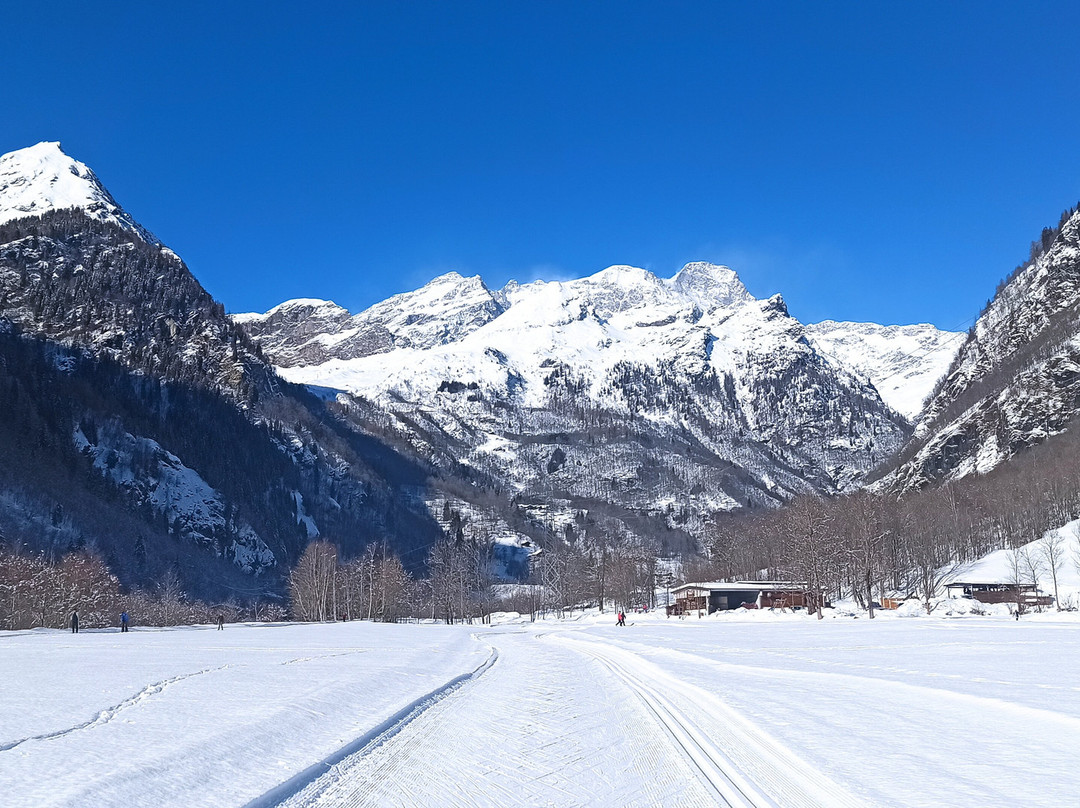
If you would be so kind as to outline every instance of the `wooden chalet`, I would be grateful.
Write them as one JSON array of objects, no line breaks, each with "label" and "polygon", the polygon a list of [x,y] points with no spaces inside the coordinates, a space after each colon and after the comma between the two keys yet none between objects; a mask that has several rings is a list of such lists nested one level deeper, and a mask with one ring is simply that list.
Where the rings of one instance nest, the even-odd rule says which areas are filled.
[{"label": "wooden chalet", "polygon": [[989,582],[972,582],[956,581],[945,584],[947,597],[973,599],[983,603],[992,604],[1004,603],[1009,604],[1018,604],[1024,607],[1045,606],[1053,605],[1054,597],[1041,594],[1035,584],[1021,583]]},{"label": "wooden chalet", "polygon": [[725,582],[687,583],[672,589],[676,602],[667,607],[668,615],[682,615],[696,612],[705,614],[740,608],[804,608],[816,600],[803,583],[770,581],[738,581]]}]

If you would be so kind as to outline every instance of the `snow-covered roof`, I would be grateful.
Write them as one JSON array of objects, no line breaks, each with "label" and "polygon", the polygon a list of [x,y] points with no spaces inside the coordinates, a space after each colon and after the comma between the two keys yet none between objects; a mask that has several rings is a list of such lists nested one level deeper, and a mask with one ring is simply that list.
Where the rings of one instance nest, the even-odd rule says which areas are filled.
[{"label": "snow-covered roof", "polygon": [[996,580],[994,581],[951,581],[944,584],[945,588],[968,587],[1008,587],[1035,588],[1035,584],[1022,582],[1018,583],[1014,581]]},{"label": "snow-covered roof", "polygon": [[674,588],[675,592],[686,589],[695,589],[733,591],[790,590],[802,591],[806,585],[800,582],[759,581],[760,582],[737,581],[739,582],[695,582],[683,584]]}]

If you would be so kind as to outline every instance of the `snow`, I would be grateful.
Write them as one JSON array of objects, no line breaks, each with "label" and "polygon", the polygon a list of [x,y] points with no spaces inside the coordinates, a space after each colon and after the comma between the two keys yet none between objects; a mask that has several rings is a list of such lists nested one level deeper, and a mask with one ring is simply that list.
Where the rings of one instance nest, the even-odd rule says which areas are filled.
[{"label": "snow", "polygon": [[323,626],[228,626],[225,631],[133,629],[130,633],[44,631],[0,634],[4,688],[0,689],[0,789],[6,804],[34,806],[237,805],[259,795],[391,716],[396,710],[483,663],[490,651],[465,632],[437,627],[338,624]]},{"label": "snow", "polygon": [[369,308],[355,318],[356,325],[378,325],[387,329],[402,346],[423,349],[455,341],[487,323],[503,311],[501,306],[479,276],[465,277],[456,272],[450,272],[434,279],[418,290],[396,295]]},{"label": "snow", "polygon": [[[1063,223],[1051,247],[1017,272],[994,296],[957,352],[955,363],[934,399],[927,404],[915,439],[923,443],[907,462],[884,479],[885,484],[898,490],[920,489],[933,479],[956,479],[975,472],[984,473],[1008,459],[1019,447],[1030,446],[1068,428],[1076,408],[1079,338],[1072,313],[1080,299],[1077,271],[1080,260],[1080,212],[1074,212]],[[948,434],[964,434],[964,447],[959,451],[945,440]]]},{"label": "snow", "polygon": [[691,262],[685,266],[667,283],[698,303],[706,312],[718,308],[729,308],[737,303],[746,302],[753,299],[735,272],[730,267],[702,262]]},{"label": "snow", "polygon": [[[1015,582],[1016,574],[1013,568],[1013,560],[1018,554],[1021,560],[1020,569],[1021,583],[1036,583],[1042,593],[1053,595],[1053,578],[1045,552],[1047,544],[1057,541],[1060,554],[1060,568],[1057,573],[1058,595],[1064,605],[1071,607],[1080,606],[1080,519],[1050,531],[1041,538],[1021,546],[1014,550],[1004,549],[995,551],[974,562],[950,566],[941,570],[943,584],[954,582],[993,582],[1010,583]],[[1035,566],[1038,581],[1032,581],[1030,577],[1030,564]],[[1027,563],[1025,556],[1030,559],[1031,564]]]},{"label": "snow", "polygon": [[842,613],[821,622],[799,614],[745,610],[698,620],[631,613],[627,628],[615,628],[611,614],[535,622],[507,613],[490,626],[389,625],[364,623],[265,626],[88,632],[76,636],[53,630],[0,634],[0,790],[9,804],[42,806],[341,805],[624,805],[919,806],[955,804],[1054,806],[1072,804],[1080,787],[1074,752],[1080,742],[1080,691],[1067,674],[1080,664],[1077,615],[1051,613],[1014,620],[989,616],[855,619]]},{"label": "snow", "polygon": [[[91,442],[80,427],[74,428],[72,438],[76,449],[91,458],[94,468],[126,494],[135,505],[147,504],[171,524],[177,523],[183,536],[204,546],[217,547],[224,537],[233,536],[228,548],[234,563],[246,572],[257,572],[276,564],[275,555],[250,525],[239,518],[228,519],[229,509],[220,493],[177,457],[152,439],[135,436],[125,431],[118,421],[109,421],[97,427],[95,441]],[[312,520],[303,512],[302,499],[297,501],[299,521],[307,521],[309,536],[319,534]]]},{"label": "snow", "polygon": [[[752,297],[731,268],[697,261],[667,279],[641,267],[614,265],[582,279],[509,284],[493,292],[478,278],[449,272],[419,289],[392,297],[356,315],[313,301],[292,301],[265,314],[236,316],[286,379],[315,389],[343,391],[388,414],[384,427],[398,432],[416,451],[441,463],[465,464],[493,478],[503,490],[536,497],[601,498],[635,510],[659,511],[675,497],[694,514],[785,497],[809,489],[833,492],[852,487],[868,469],[900,447],[908,426],[885,406],[863,370],[819,349],[806,326],[789,316],[779,295],[764,301]],[[647,440],[593,443],[592,437],[626,418]],[[922,349],[920,339],[901,340],[890,350],[918,366],[918,358],[902,354]],[[675,464],[668,463],[659,446],[692,445]],[[555,443],[566,456],[566,463],[548,470]],[[684,522],[677,529],[693,532],[697,526]],[[654,478],[640,470],[664,469]]]},{"label": "snow", "polygon": [[286,312],[299,311],[306,316],[314,316],[331,312],[343,312],[347,311],[332,301],[312,298],[299,298],[286,301],[272,308],[265,313],[237,313],[229,316],[237,323],[244,324],[259,321],[269,320],[275,315]]},{"label": "snow", "polygon": [[37,216],[49,211],[70,208],[80,208],[93,218],[114,223],[137,233],[149,243],[157,244],[153,236],[138,224],[118,205],[93,172],[84,164],[71,158],[62,151],[58,142],[42,142],[33,146],[8,153],[0,156],[0,223],[28,216]]},{"label": "snow", "polygon": [[965,339],[964,333],[943,331],[930,324],[882,326],[870,323],[824,321],[807,326],[808,335],[819,350],[838,361],[842,366],[866,376],[891,408],[913,421],[921,414],[924,400],[947,369]]},{"label": "snow", "polygon": [[303,495],[298,491],[293,491],[292,493],[295,505],[297,524],[303,524],[308,538],[313,539],[320,536],[320,532],[313,518],[307,511],[304,505]]},{"label": "snow", "polygon": [[[464,333],[455,330],[456,339],[413,338],[404,349],[351,359],[334,359],[319,365],[278,368],[291,381],[341,389],[370,397],[395,392],[411,400],[432,398],[447,378],[507,394],[521,379],[520,404],[525,407],[543,407],[549,390],[543,381],[553,363],[562,363],[589,380],[592,397],[599,399],[614,367],[622,363],[658,365],[669,359],[688,371],[701,371],[710,365],[718,371],[737,372],[748,352],[768,353],[787,340],[796,321],[762,321],[760,303],[749,296],[730,269],[702,264],[689,266],[667,281],[643,269],[617,265],[580,280],[513,285],[503,292],[509,305],[503,313]],[[453,295],[445,288],[458,276],[444,276],[412,294],[434,306],[437,299],[471,299],[463,290]],[[418,316],[410,305],[385,320],[406,322]],[[731,278],[709,287],[706,268]],[[704,317],[699,308],[710,288],[716,295]],[[389,309],[407,296],[398,296],[378,305]]]}]

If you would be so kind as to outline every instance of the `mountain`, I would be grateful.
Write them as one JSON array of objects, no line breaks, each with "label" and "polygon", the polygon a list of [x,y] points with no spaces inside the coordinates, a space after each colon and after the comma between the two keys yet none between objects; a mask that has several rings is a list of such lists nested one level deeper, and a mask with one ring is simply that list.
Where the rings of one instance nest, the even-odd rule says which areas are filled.
[{"label": "mountain", "polygon": [[454,271],[435,279],[419,290],[394,296],[355,316],[330,301],[303,299],[288,301],[263,314],[239,314],[232,317],[282,366],[320,364],[331,359],[350,359],[402,348],[424,349],[456,341],[494,319],[505,309],[479,277],[464,278]]},{"label": "mountain", "polygon": [[838,322],[829,320],[806,326],[809,338],[821,352],[833,358],[843,366],[863,376],[873,384],[887,405],[911,421],[917,420],[922,411],[924,400],[944,374],[964,339],[964,334],[940,330],[929,324],[883,326],[871,323]]},{"label": "mountain", "polygon": [[91,170],[84,164],[71,158],[62,151],[59,142],[42,142],[34,146],[11,152],[0,156],[0,223],[63,209],[78,209],[94,220],[113,224],[137,234],[147,244],[158,245],[157,240],[120,207]]},{"label": "mountain", "polygon": [[859,326],[806,327],[789,315],[781,296],[755,300],[730,268],[693,262],[668,279],[636,267],[613,266],[584,279],[489,288],[481,278],[449,273],[354,315],[328,300],[291,300],[266,313],[228,316],[180,259],[123,210],[91,170],[48,142],[0,157],[0,406],[0,544],[53,556],[75,546],[96,551],[127,584],[144,585],[175,569],[195,594],[220,599],[232,593],[281,593],[287,571],[313,537],[329,538],[347,558],[373,545],[385,546],[419,573],[431,546],[443,536],[494,546],[493,558],[506,574],[520,574],[535,544],[583,540],[595,547],[626,541],[652,552],[693,552],[714,513],[744,507],[773,507],[802,492],[835,493],[852,489],[907,440],[912,425],[884,401],[874,385],[899,372],[925,385],[922,350],[938,338],[928,328],[909,338]]},{"label": "mountain", "polygon": [[[356,412],[384,412],[384,426],[446,475],[462,477],[512,500],[520,511],[539,512],[555,534],[578,534],[587,518],[601,519],[613,532],[688,547],[711,513],[742,507],[775,506],[802,492],[836,493],[857,486],[864,475],[901,446],[910,433],[909,421],[885,404],[871,381],[899,374],[927,388],[942,362],[936,355],[926,368],[919,353],[955,338],[926,325],[893,330],[871,325],[861,330],[874,352],[856,348],[859,327],[836,324],[807,327],[790,316],[781,297],[754,299],[731,268],[692,262],[667,280],[639,267],[613,266],[580,280],[509,285],[493,292],[481,280],[452,273],[351,316],[332,303],[289,301],[266,313],[234,316],[287,380],[336,392]],[[913,414],[922,390],[904,397],[898,384],[887,389]]]},{"label": "mountain", "polygon": [[376,541],[408,556],[414,568],[424,559],[416,553],[443,534],[422,496],[432,469],[412,456],[405,456],[344,420],[333,405],[281,379],[177,255],[156,241],[121,208],[87,167],[66,155],[52,142],[0,157],[0,394],[5,414],[0,441],[0,543],[51,556],[77,546],[99,552],[126,584],[150,583],[173,567],[194,592],[208,597],[282,590],[283,576],[313,536],[329,537],[349,556]]},{"label": "mountain", "polygon": [[892,465],[884,484],[907,490],[992,469],[1026,447],[1037,444],[1071,427],[1080,405],[1080,212],[1073,208],[1065,213],[1056,228],[1047,228],[1032,246],[1031,256],[1002,285],[970,330],[947,372],[930,397],[916,433]]}]

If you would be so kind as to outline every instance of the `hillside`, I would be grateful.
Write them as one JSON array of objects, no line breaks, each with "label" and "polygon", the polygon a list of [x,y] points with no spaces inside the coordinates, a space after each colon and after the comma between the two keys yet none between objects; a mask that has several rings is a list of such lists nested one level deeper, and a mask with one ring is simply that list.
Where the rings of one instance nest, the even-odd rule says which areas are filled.
[{"label": "hillside", "polygon": [[314,535],[332,537],[348,555],[376,541],[422,561],[415,551],[442,535],[436,520],[412,492],[425,487],[431,469],[349,426],[320,399],[280,379],[255,347],[196,280],[180,258],[154,240],[119,207],[89,169],[65,155],[56,144],[43,144],[3,156],[0,238],[0,379],[8,416],[0,433],[0,540],[23,551],[57,555],[74,548],[100,553],[127,584],[150,584],[174,568],[195,593],[219,597],[281,591],[282,577]]},{"label": "hillside", "polygon": [[1058,227],[1045,229],[1040,240],[1033,245],[1031,260],[1020,266],[998,291],[971,329],[951,366],[931,396],[917,431],[893,464],[887,483],[903,491],[976,473],[985,473],[1021,451],[1067,429],[1080,409],[1080,332],[1077,322],[1080,306],[1080,214],[1074,209],[1064,214]]}]

